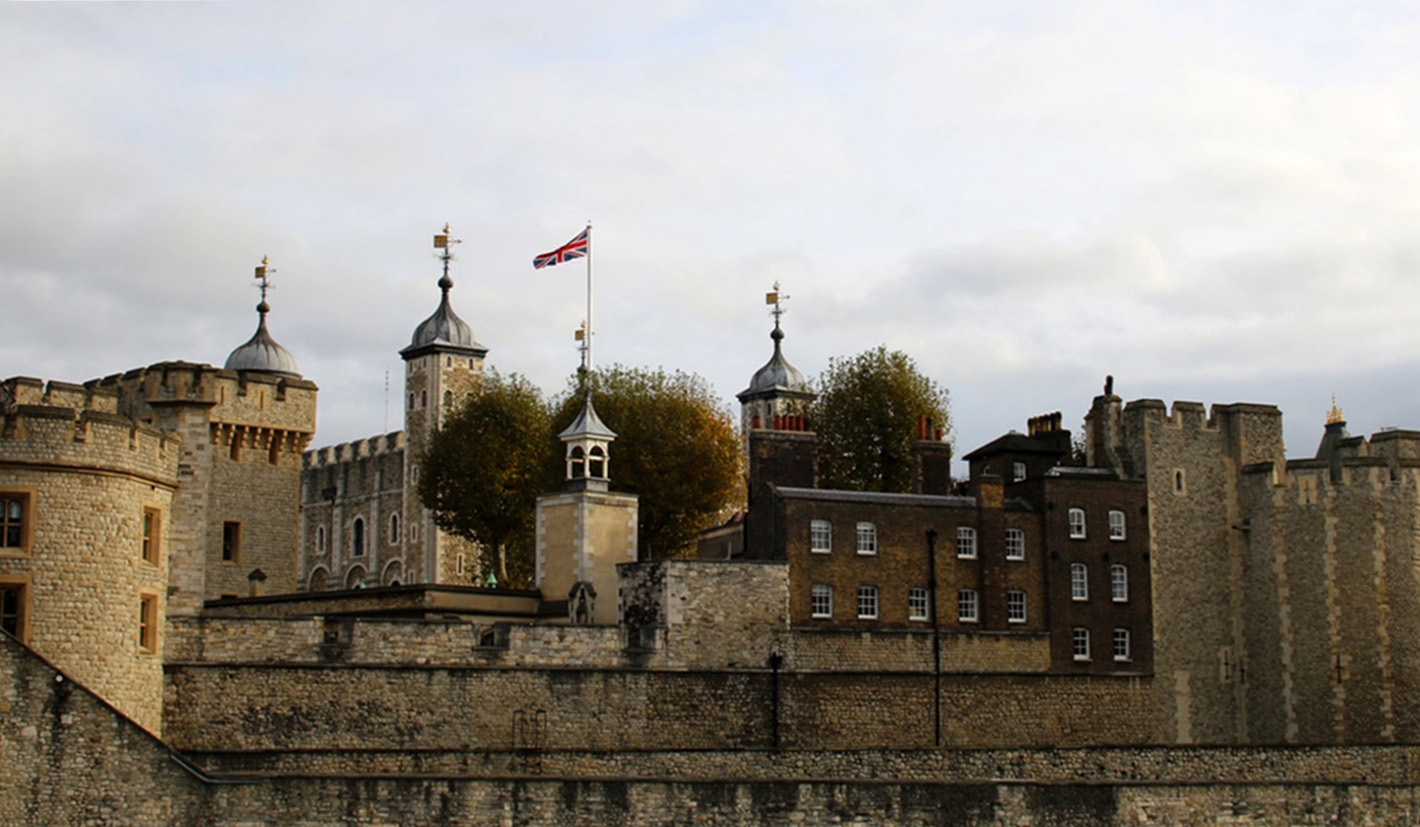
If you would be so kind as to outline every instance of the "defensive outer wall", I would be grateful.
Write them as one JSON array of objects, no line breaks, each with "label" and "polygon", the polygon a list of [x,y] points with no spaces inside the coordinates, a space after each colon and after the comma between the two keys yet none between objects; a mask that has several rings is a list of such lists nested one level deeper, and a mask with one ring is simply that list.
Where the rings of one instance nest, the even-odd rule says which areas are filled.
[{"label": "defensive outer wall", "polygon": [[1420,806],[1420,747],[1134,748],[1023,750],[703,750],[699,751],[459,750],[432,756],[420,751],[391,751],[384,771],[354,770],[327,762],[302,765],[297,750],[257,772],[203,770],[11,638],[0,638],[0,823],[139,825],[372,825],[595,824],[602,825],[863,823],[997,825],[1333,824],[1338,825],[1413,824]]}]

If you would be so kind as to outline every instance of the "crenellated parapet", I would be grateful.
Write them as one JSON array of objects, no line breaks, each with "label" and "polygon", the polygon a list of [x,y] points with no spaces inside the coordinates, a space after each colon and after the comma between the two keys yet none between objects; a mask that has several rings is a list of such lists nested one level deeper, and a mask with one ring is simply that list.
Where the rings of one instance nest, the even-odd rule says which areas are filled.
[{"label": "crenellated parapet", "polygon": [[155,426],[118,413],[118,395],[111,389],[92,383],[80,385],[56,381],[45,382],[31,377],[13,377],[0,384],[0,414],[4,414],[0,430],[0,463],[58,470],[69,468],[91,472],[127,475],[167,487],[175,486],[179,436]]},{"label": "crenellated parapet", "polygon": [[307,469],[327,467],[363,458],[401,452],[405,447],[405,435],[401,430],[346,443],[323,447],[305,452],[303,456],[303,468]]},{"label": "crenellated parapet", "polygon": [[228,370],[205,364],[174,361],[159,363],[106,377],[90,384],[113,392],[117,396],[119,412],[156,424],[173,415],[170,409],[191,406],[208,408],[210,421],[238,426],[308,435],[300,445],[301,450],[315,430],[317,385],[305,379],[275,374]]}]

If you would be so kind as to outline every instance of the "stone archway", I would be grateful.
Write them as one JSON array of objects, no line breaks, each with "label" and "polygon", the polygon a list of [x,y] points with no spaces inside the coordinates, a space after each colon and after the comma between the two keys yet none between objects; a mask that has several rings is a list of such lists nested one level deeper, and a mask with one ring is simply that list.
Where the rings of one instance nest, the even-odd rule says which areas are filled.
[{"label": "stone archway", "polygon": [[360,565],[355,565],[349,571],[346,578],[345,589],[354,589],[360,587],[365,581],[367,574],[366,569]]},{"label": "stone archway", "polygon": [[402,562],[399,560],[393,560],[386,565],[381,579],[381,583],[386,586],[396,586],[401,584],[403,580],[402,573]]}]

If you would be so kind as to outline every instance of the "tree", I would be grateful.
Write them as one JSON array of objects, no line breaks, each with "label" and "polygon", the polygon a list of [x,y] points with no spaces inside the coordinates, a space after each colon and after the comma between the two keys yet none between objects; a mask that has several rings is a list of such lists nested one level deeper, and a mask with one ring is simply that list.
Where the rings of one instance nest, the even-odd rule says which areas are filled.
[{"label": "tree", "polygon": [[871,491],[911,491],[912,447],[917,435],[917,416],[930,417],[934,427],[950,433],[948,392],[920,373],[912,359],[900,351],[889,351],[882,345],[851,358],[837,357],[830,360],[828,368],[816,382],[818,395],[810,410],[811,419],[819,441],[819,474],[822,487]]},{"label": "tree", "polygon": [[421,461],[422,470],[418,493],[440,529],[481,545],[483,569],[497,572],[500,584],[516,587],[531,587],[533,579],[536,497],[556,487],[557,479],[549,476],[551,422],[548,407],[539,389],[517,373],[504,378],[492,371],[483,377],[479,390],[431,436]]},{"label": "tree", "polygon": [[[691,552],[698,532],[713,525],[742,494],[739,439],[732,418],[702,376],[614,365],[592,375],[593,403],[599,416],[618,435],[610,450],[608,467],[612,490],[639,495],[638,545],[643,559],[680,556]],[[581,409],[584,399],[574,379],[555,407],[553,434],[558,433],[571,423]],[[560,452],[553,465],[561,475],[563,467]]]}]

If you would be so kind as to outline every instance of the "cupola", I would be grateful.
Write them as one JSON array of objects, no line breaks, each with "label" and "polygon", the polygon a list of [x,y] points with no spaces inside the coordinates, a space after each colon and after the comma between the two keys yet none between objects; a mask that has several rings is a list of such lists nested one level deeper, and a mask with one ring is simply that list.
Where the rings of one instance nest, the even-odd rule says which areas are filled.
[{"label": "cupola", "polygon": [[589,389],[585,396],[582,410],[574,421],[558,435],[566,447],[566,477],[569,489],[607,491],[609,482],[609,444],[616,439],[616,434],[599,419],[593,404]]},{"label": "cupola", "polygon": [[261,265],[254,269],[261,291],[261,301],[256,307],[259,317],[258,327],[251,339],[231,352],[223,366],[226,370],[262,372],[298,378],[300,374],[294,356],[270,336],[265,318],[271,309],[266,300],[269,274],[276,271],[269,266],[269,259],[264,257]]},{"label": "cupola", "polygon": [[442,248],[443,274],[438,284],[442,292],[440,304],[433,314],[418,325],[413,334],[410,345],[399,352],[405,361],[431,353],[447,353],[460,356],[469,356],[481,358],[486,355],[487,349],[475,340],[470,326],[456,314],[451,305],[450,292],[454,284],[449,274],[449,263],[452,259],[448,246],[459,241],[449,237],[449,228],[446,224],[443,233],[435,236],[435,247]]}]

